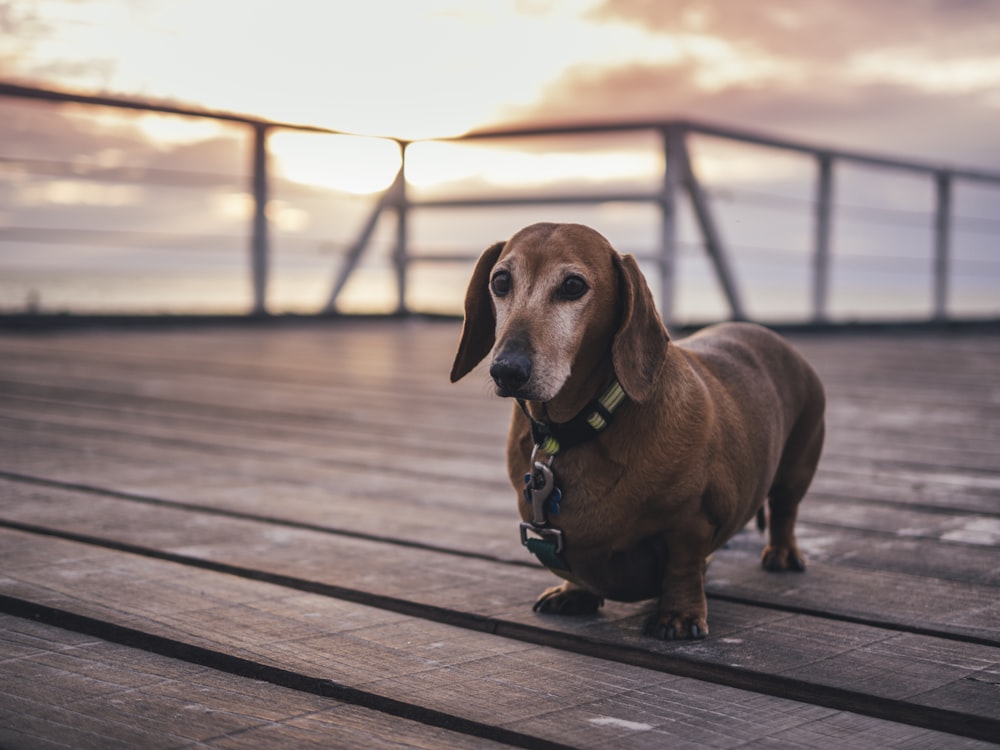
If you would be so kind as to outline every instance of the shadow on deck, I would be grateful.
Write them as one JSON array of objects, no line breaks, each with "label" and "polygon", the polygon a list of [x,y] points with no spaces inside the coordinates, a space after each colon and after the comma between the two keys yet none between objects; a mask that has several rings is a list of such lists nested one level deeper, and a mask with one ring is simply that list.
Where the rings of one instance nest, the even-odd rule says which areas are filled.
[{"label": "shadow on deck", "polygon": [[503,443],[511,406],[490,396],[484,374],[451,386],[446,378],[459,328],[453,323],[418,321],[341,321],[324,324],[120,330],[92,329],[0,334],[0,746],[299,747],[980,747],[1000,740],[1000,341],[992,332],[894,331],[791,335],[827,383],[829,437],[819,474],[802,508],[799,536],[812,567],[804,576],[768,576],[757,563],[763,540],[747,529],[718,554],[709,572],[710,638],[698,643],[658,643],[640,635],[648,605],[608,604],[598,616],[567,620],[531,614],[530,603],[553,576],[534,564],[518,543],[513,493],[505,478]]}]

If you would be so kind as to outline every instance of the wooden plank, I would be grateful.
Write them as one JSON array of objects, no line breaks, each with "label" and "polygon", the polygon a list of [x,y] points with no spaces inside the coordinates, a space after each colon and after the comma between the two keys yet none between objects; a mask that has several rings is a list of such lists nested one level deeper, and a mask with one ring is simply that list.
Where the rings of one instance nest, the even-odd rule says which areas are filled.
[{"label": "wooden plank", "polygon": [[[164,413],[122,417],[89,407],[62,403],[51,405],[7,399],[0,399],[0,416],[17,435],[55,431],[99,444],[113,442],[116,436],[131,444],[139,438],[153,445],[241,457],[252,451],[271,459],[308,458],[329,464],[368,467],[380,464],[390,471],[447,478],[484,479],[495,488],[505,484],[501,459],[503,430],[498,419],[493,437],[474,444],[467,435],[431,440],[419,430],[408,432],[401,428],[374,433],[357,430],[304,429],[284,425],[225,419],[192,418]],[[864,491],[858,499],[877,500],[899,506],[930,505],[974,512],[997,513],[1000,490],[1000,472],[960,470],[950,466],[876,464],[870,461],[846,461],[828,455],[823,462],[812,492],[845,496]],[[461,456],[453,449],[456,438],[463,442]]]},{"label": "wooden plank", "polygon": [[880,570],[854,570],[852,575],[845,575],[844,570],[822,564],[813,564],[802,580],[786,577],[776,579],[760,572],[754,564],[760,555],[754,552],[741,554],[738,550],[730,549],[714,558],[706,588],[715,596],[793,608],[797,611],[828,614],[851,621],[858,621],[920,633],[950,634],[956,637],[994,644],[1000,642],[1000,603],[996,596],[996,587],[898,574]]},{"label": "wooden plank", "polygon": [[[139,547],[148,536],[144,529],[157,529],[158,538],[175,528],[175,542],[164,547],[194,563],[194,559],[217,562],[220,569],[252,575],[262,571],[311,591],[313,584],[326,585],[328,593],[380,605],[380,599],[399,598],[425,607],[407,611],[479,628],[482,617],[492,618],[491,631],[504,632],[503,625],[553,629],[549,642],[572,648],[565,635],[584,639],[589,647],[612,654],[622,639],[634,653],[616,655],[669,671],[676,668],[679,647],[640,636],[646,606],[608,604],[603,617],[577,621],[531,616],[527,604],[550,578],[542,571],[519,566],[499,572],[496,563],[472,559],[459,564],[452,558],[428,551],[388,548],[383,544],[357,540],[332,540],[314,532],[290,531],[278,546],[266,524],[230,522],[190,524],[185,513],[163,509],[112,508],[89,504],[87,514],[100,519],[116,518],[120,528],[100,529],[93,521],[88,526],[95,537]],[[1000,643],[990,647],[913,634],[904,634],[810,616],[753,610],[749,605],[712,601],[712,636],[709,643],[679,649],[685,659],[709,668],[730,669],[732,684],[749,671],[758,680],[765,674],[788,676],[811,686],[858,691],[873,700],[934,693],[949,701],[950,691],[975,683],[981,688],[977,700],[967,693],[965,709],[971,715],[1000,719],[1000,711],[986,681],[977,684],[972,674],[1000,674]],[[752,586],[778,585],[753,599],[779,601],[794,587],[796,607],[801,607],[802,576],[775,578],[759,571],[755,564],[736,566],[720,557],[712,566],[712,578],[721,566],[722,577],[746,576]],[[915,684],[912,671],[885,666],[887,662],[908,663],[915,648],[930,654],[952,654],[950,663],[933,662],[924,678],[934,684]],[[88,528],[87,518],[65,506],[46,526],[55,526],[62,517],[66,526],[83,534]],[[838,589],[828,584],[820,571],[820,579],[807,581],[818,592],[812,601],[828,601]],[[878,683],[859,685],[855,664],[866,665],[882,674]],[[843,592],[850,603],[852,597],[872,599],[854,588]],[[198,538],[178,540],[190,528],[199,529]],[[870,588],[881,592],[885,582],[876,577]],[[933,593],[943,598],[950,589],[944,585]],[[815,664],[840,665],[817,672]],[[399,609],[399,602],[382,601],[381,605]],[[992,619],[1000,617],[994,602]]]},{"label": "wooden plank", "polygon": [[[801,506],[801,517],[806,524],[819,525],[829,528],[849,528],[866,534],[870,537],[883,536],[891,537],[894,542],[903,539],[929,540],[953,543],[967,547],[993,548],[1000,540],[1000,513],[944,512],[940,507],[909,508],[844,497],[827,497],[817,494]],[[993,562],[1000,562],[997,557],[993,557]]]},{"label": "wooden plank", "polygon": [[[160,373],[163,387],[179,379],[182,384],[240,381],[261,386],[278,382],[301,388],[375,390],[452,398],[475,396],[476,384],[449,384],[446,373],[458,338],[458,328],[450,325],[391,330],[391,323],[363,331],[353,330],[348,323],[323,333],[314,331],[256,333],[234,332],[207,339],[203,331],[174,336],[174,354],[169,334],[156,334],[154,344],[142,339],[151,337],[116,333],[103,337],[81,335],[45,339],[43,344],[30,339],[0,335],[8,366],[16,371],[53,371],[58,362],[73,359],[73,375],[80,381],[120,380],[125,382]],[[996,351],[973,358],[963,354],[954,341],[933,334],[924,338],[940,346],[938,351],[908,350],[893,358],[886,355],[892,344],[889,336],[791,338],[821,372],[835,398],[831,403],[879,400],[895,408],[912,406],[920,400],[954,407],[973,406],[988,396],[991,379],[1000,369],[1000,355]],[[977,337],[975,347],[985,346],[989,337]],[[296,347],[287,346],[292,337],[299,339]]]},{"label": "wooden plank", "polygon": [[[463,456],[496,463],[511,408],[509,404],[488,400],[477,406],[477,432],[463,424],[438,427],[431,417],[435,412],[408,406],[395,411],[385,398],[377,398],[378,406],[366,407],[367,418],[347,420],[339,413],[324,414],[315,402],[312,410],[303,405],[295,412],[260,412],[244,407],[224,409],[217,404],[133,400],[120,393],[112,394],[6,381],[3,404],[12,417],[25,414],[41,420],[63,420],[70,424],[115,426],[158,435],[189,431],[192,438],[225,435],[237,445],[242,437],[231,428],[241,424],[259,439],[262,433],[270,434],[274,445],[287,440],[286,447],[301,446],[358,453],[379,443],[389,450],[426,455],[441,454],[457,440],[474,441],[463,450]],[[956,476],[980,484],[993,493],[1000,487],[995,447],[1000,449],[1000,438],[989,442],[968,436],[973,417],[965,417],[962,437],[941,437],[939,429],[927,428],[936,440],[913,439],[913,425],[894,432],[873,430],[856,418],[831,420],[830,439],[821,467],[821,477],[832,472],[852,478],[857,475],[907,472],[908,486],[946,482],[943,489],[954,488]],[[242,396],[245,405],[255,397],[249,390]],[[352,395],[350,402],[355,410],[359,402]]]},{"label": "wooden plank", "polygon": [[279,687],[20,618],[0,614],[0,747],[32,747],[175,748],[193,743],[213,747],[328,747],[503,748],[504,744],[435,727],[296,690]]},{"label": "wooden plank", "polygon": [[908,506],[933,507],[965,513],[980,513],[995,514],[997,509],[997,492],[994,487],[996,480],[991,477],[980,479],[974,475],[950,471],[903,471],[898,468],[886,467],[877,471],[859,471],[838,472],[822,465],[810,491],[824,495],[846,497],[904,508]]},{"label": "wooden plank", "polygon": [[[350,458],[369,463],[384,452],[393,455],[393,463],[416,467],[421,459],[438,460],[437,469],[443,472],[442,457],[450,456],[452,469],[472,476],[472,470],[499,463],[510,405],[489,403],[477,425],[490,424],[490,431],[478,433],[452,426],[445,431],[421,421],[417,424],[390,424],[392,415],[387,413],[379,425],[377,409],[370,409],[373,418],[359,423],[344,422],[302,409],[309,422],[296,413],[256,414],[235,409],[228,413],[196,404],[172,404],[160,408],[124,407],[123,399],[110,395],[103,397],[107,405],[95,402],[84,393],[75,400],[18,396],[9,383],[0,404],[10,419],[30,419],[48,425],[108,432],[125,431],[158,439],[185,436],[193,443],[211,441],[214,445],[231,446],[249,445],[286,453],[293,451],[307,455]],[[890,499],[902,504],[910,500],[922,501],[933,494],[942,505],[949,505],[949,492],[998,493],[1000,474],[995,467],[995,455],[981,440],[962,447],[958,444],[918,446],[899,444],[894,436],[877,433],[866,439],[855,432],[841,440],[852,444],[851,451],[868,453],[859,457],[830,447],[821,465],[817,486],[839,488],[854,482],[865,482],[865,490],[885,497],[887,486]],[[461,460],[456,460],[455,441],[462,441]],[[891,451],[877,446],[888,444],[894,445]],[[834,434],[843,427],[831,425]]]},{"label": "wooden plank", "polygon": [[[409,473],[445,477],[457,474],[470,479],[485,471],[503,469],[498,457],[502,453],[505,427],[498,427],[491,436],[457,435],[453,429],[447,434],[428,434],[420,427],[407,431],[404,426],[377,428],[370,423],[363,429],[326,427],[307,429],[247,420],[192,418],[167,413],[125,418],[112,417],[70,404],[41,405],[0,397],[0,418],[8,425],[7,429],[76,436],[97,443],[128,442],[130,437],[156,446],[186,448],[199,452],[209,449],[216,454],[235,458],[248,453],[283,459],[307,458],[343,466],[371,467],[380,462],[395,471],[405,470]],[[465,443],[461,458],[456,461],[455,440]],[[509,411],[505,409],[504,421],[509,420]],[[482,445],[469,445],[474,440]]]},{"label": "wooden plank", "polygon": [[157,332],[152,338],[146,333],[119,331],[50,335],[41,340],[0,334],[5,350],[24,360],[57,361],[61,357],[72,357],[78,373],[98,372],[112,362],[121,374],[163,372],[170,381],[180,374],[188,383],[224,378],[335,387],[390,387],[396,390],[408,383],[416,389],[450,393],[456,389],[448,381],[449,360],[460,337],[456,325],[401,324],[395,321],[366,323],[343,322],[329,326],[260,330],[214,330],[205,328]]},{"label": "wooden plank", "polygon": [[[936,515],[889,511],[887,516],[895,516],[901,527],[897,530],[874,530],[846,522],[843,511],[839,511],[834,501],[819,505],[813,502],[796,528],[800,546],[812,564],[824,566],[838,576],[853,580],[851,569],[858,571],[853,575],[864,576],[858,569],[900,573],[914,580],[923,579],[993,587],[1000,586],[1000,553],[993,539],[996,532],[996,520],[991,518],[968,517],[965,528],[949,523],[956,538],[946,540],[932,532],[924,535],[921,525],[924,520],[935,521]],[[764,536],[750,531],[739,535],[728,543],[727,550],[741,549],[745,554],[748,565],[761,554]],[[827,524],[815,521],[818,506],[820,511],[837,514],[837,523]]]},{"label": "wooden plank", "polygon": [[[402,382],[412,373],[442,376],[422,380],[447,393],[454,390],[445,377],[459,336],[458,324],[339,321],[333,324],[265,329],[205,328],[156,331],[80,331],[36,337],[0,333],[5,352],[24,356],[51,357],[64,354],[82,362],[100,360],[168,371],[172,369],[187,372],[233,372],[243,371],[243,378],[265,372],[286,382],[298,375],[335,386],[354,379]],[[904,333],[793,335],[788,337],[833,383],[877,387],[890,396],[905,393],[892,385],[920,388],[955,403],[967,399],[971,391],[987,392],[1000,360],[1000,348],[990,334]],[[956,392],[939,388],[943,381],[968,386]]]},{"label": "wooden plank", "polygon": [[[436,712],[497,729],[561,744],[566,736],[588,738],[590,747],[659,747],[665,742],[740,745],[831,721],[835,711],[649,670],[522,643],[426,621],[415,623],[398,615],[311,594],[299,594],[277,586],[63,541],[2,531],[3,550],[15,549],[0,585],[0,591],[42,619],[58,618],[75,627],[100,629],[109,638],[145,642],[154,650],[197,663],[208,660],[218,670],[255,669],[263,677],[302,678],[302,685],[338,684],[370,699]],[[889,730],[883,720],[853,716],[854,738]],[[902,726],[893,734],[947,741],[950,735]]]}]

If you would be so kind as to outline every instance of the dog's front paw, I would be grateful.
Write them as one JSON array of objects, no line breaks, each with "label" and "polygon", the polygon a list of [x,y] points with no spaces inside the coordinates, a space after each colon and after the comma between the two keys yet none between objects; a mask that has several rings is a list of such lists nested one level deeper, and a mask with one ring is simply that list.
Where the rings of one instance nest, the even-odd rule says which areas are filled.
[{"label": "dog's front paw", "polygon": [[604,599],[584,589],[565,583],[548,589],[541,594],[533,605],[533,612],[545,614],[572,615],[585,615],[594,614],[604,603]]},{"label": "dog's front paw", "polygon": [[709,631],[705,615],[686,615],[682,613],[674,612],[663,613],[655,612],[648,620],[645,627],[645,633],[655,638],[668,641],[679,640],[701,640],[707,637]]},{"label": "dog's front paw", "polygon": [[782,572],[787,571],[804,572],[806,567],[806,557],[794,546],[769,546],[763,551],[761,562],[763,569],[772,572]]}]

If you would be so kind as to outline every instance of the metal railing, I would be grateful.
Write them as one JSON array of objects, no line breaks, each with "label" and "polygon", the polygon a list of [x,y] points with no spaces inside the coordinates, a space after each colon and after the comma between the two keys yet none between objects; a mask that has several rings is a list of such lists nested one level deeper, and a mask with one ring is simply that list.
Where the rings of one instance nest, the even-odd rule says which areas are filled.
[{"label": "metal railing", "polygon": [[406,312],[406,272],[410,261],[407,225],[409,212],[415,209],[450,209],[552,204],[621,202],[650,203],[659,207],[661,216],[660,241],[655,260],[660,272],[660,312],[665,321],[672,318],[678,251],[678,200],[685,191],[690,200],[703,243],[734,319],[747,319],[747,310],[707,193],[696,175],[687,143],[688,135],[697,134],[806,155],[816,162],[812,264],[812,321],[827,322],[829,310],[834,170],[837,163],[848,163],[916,174],[932,179],[935,186],[933,284],[933,319],[947,320],[952,231],[952,195],[954,182],[962,180],[1000,185],[1000,173],[885,157],[881,155],[822,147],[747,131],[684,120],[624,122],[475,131],[448,141],[499,140],[653,131],[661,137],[665,168],[660,188],[647,192],[550,193],[543,196],[519,197],[506,196],[423,200],[409,199],[405,175],[407,142],[401,141],[402,165],[391,187],[382,196],[350,252],[324,310],[334,312],[339,295],[365,249],[380,213],[389,210],[397,212],[397,246],[394,256],[397,276],[398,312]]},{"label": "metal railing", "polygon": [[[687,193],[703,244],[734,319],[748,318],[739,283],[718,226],[709,197],[693,166],[687,138],[695,134],[802,155],[815,162],[815,176],[811,262],[811,317],[816,323],[829,320],[831,245],[835,167],[844,163],[924,176],[934,184],[932,288],[932,317],[937,320],[949,320],[949,281],[952,263],[953,195],[955,182],[963,181],[1000,186],[1000,173],[882,156],[875,154],[831,148],[688,120],[598,123],[511,129],[482,130],[443,140],[452,142],[503,141],[589,135],[656,133],[662,145],[664,171],[657,187],[646,191],[551,192],[528,196],[505,195],[424,199],[411,198],[407,176],[407,152],[412,142],[393,138],[400,148],[400,167],[391,185],[379,197],[346,255],[321,313],[337,312],[340,295],[371,243],[378,221],[385,212],[395,213],[397,223],[393,255],[398,313],[408,313],[407,294],[408,269],[413,262],[471,260],[472,256],[414,256],[410,243],[409,218],[413,210],[456,209],[566,204],[643,203],[658,206],[660,219],[658,248],[652,258],[660,273],[660,312],[668,322],[673,316],[679,246],[678,227],[679,200]],[[0,83],[0,96],[109,107],[216,120],[247,126],[253,134],[249,192],[253,201],[250,243],[254,314],[266,314],[271,231],[266,210],[269,201],[268,136],[277,130],[350,135],[333,129],[267,120],[243,115],[113,97],[84,95]]]}]

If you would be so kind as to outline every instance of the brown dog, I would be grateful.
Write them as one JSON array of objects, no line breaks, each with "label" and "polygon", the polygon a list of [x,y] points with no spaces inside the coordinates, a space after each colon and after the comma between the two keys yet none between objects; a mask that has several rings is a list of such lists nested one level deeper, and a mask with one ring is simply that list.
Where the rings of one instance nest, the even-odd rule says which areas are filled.
[{"label": "brown dog", "polygon": [[812,479],[821,451],[824,432],[824,391],[816,372],[781,337],[757,325],[734,323],[713,326],[679,342],[672,342],[655,309],[651,295],[634,258],[619,255],[602,235],[581,225],[535,224],[486,250],[478,261],[465,300],[465,324],[450,378],[456,382],[492,352],[490,372],[499,395],[518,398],[508,439],[508,469],[513,485],[524,490],[519,502],[523,542],[565,582],[542,593],[534,607],[543,613],[593,613],[607,598],[629,602],[659,596],[659,609],[646,629],[658,638],[704,638],[708,632],[704,581],[707,557],[756,515],[763,529],[765,497],[770,501],[769,542],[761,562],[768,571],[804,570],[794,534],[797,507]]}]

